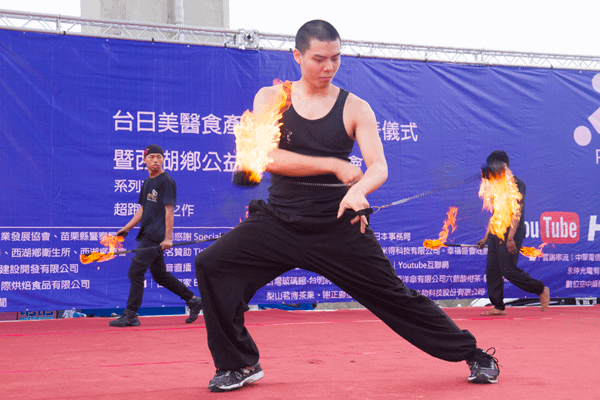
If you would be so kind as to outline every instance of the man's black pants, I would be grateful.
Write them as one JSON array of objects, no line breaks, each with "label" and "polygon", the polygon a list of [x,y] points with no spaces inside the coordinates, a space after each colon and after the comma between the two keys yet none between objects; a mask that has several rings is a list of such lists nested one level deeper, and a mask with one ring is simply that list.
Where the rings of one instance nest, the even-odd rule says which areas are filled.
[{"label": "man's black pants", "polygon": [[349,224],[353,216],[348,213],[338,220],[334,217],[325,222],[321,219],[301,217],[279,212],[263,202],[254,200],[250,204],[248,218],[196,256],[195,266],[202,299],[209,346],[216,368],[232,369],[255,365],[259,358],[259,350],[244,325],[244,312],[248,310],[248,303],[256,292],[278,276],[294,268],[300,268],[320,274],[361,303],[406,340],[431,355],[449,361],[467,360],[476,350],[476,340],[467,330],[463,331],[430,299],[409,288],[398,278],[370,228],[362,235],[359,224]]},{"label": "man's black pants", "polygon": [[[519,251],[515,254],[509,254],[505,239],[501,240],[496,236],[491,234],[488,238],[488,250],[486,270],[486,275],[489,299],[493,306],[500,310],[505,310],[504,297],[504,278],[525,292],[532,293],[538,295],[542,294],[544,290],[544,285],[542,281],[532,278],[528,273],[517,267],[517,263],[519,255]],[[514,240],[518,250],[520,250],[523,238]]]},{"label": "man's black pants", "polygon": [[138,248],[143,248],[150,247],[150,249],[136,252],[129,269],[130,289],[127,305],[127,309],[137,312],[142,303],[144,290],[145,273],[149,268],[153,278],[158,284],[164,287],[180,297],[186,302],[195,296],[182,282],[166,270],[163,250],[158,247],[161,244],[155,242],[142,239],[139,244]]}]

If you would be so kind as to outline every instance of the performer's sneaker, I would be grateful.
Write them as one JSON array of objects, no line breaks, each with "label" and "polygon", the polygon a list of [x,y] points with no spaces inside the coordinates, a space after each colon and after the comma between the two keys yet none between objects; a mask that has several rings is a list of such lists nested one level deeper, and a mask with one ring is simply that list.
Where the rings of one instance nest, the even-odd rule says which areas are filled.
[{"label": "performer's sneaker", "polygon": [[241,388],[241,387],[260,380],[264,375],[259,362],[257,362],[254,366],[237,369],[226,369],[228,370],[218,369],[215,375],[208,385],[209,390],[212,392],[221,392],[235,390]]},{"label": "performer's sneaker", "polygon": [[194,297],[188,301],[187,304],[189,308],[190,312],[189,313],[189,317],[184,321],[189,324],[193,322],[198,318],[199,314],[202,309],[202,304],[201,299],[197,297]]},{"label": "performer's sneaker", "polygon": [[[466,361],[471,371],[468,381],[472,383],[497,383],[497,378],[500,372],[499,370],[498,361],[493,355],[495,354],[495,348],[491,348],[486,351],[480,349],[476,349],[475,355],[469,360]],[[488,351],[493,350],[491,354]]]},{"label": "performer's sneaker", "polygon": [[125,309],[122,315],[117,319],[110,322],[109,323],[110,326],[116,327],[139,326],[140,324],[137,313],[128,309]]}]

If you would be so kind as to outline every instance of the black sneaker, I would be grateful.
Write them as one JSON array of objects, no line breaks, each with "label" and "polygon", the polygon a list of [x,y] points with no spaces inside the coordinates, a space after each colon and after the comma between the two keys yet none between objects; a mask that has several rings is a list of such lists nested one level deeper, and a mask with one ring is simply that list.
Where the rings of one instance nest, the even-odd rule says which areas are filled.
[{"label": "black sneaker", "polygon": [[[495,348],[491,348],[486,351],[480,349],[476,349],[476,353],[471,360],[467,360],[467,363],[471,371],[468,381],[472,383],[497,383],[497,378],[500,372],[499,370],[498,361],[493,355],[495,354]],[[490,354],[490,350],[494,351]]]},{"label": "black sneaker", "polygon": [[116,327],[139,326],[140,322],[138,318],[138,314],[128,309],[125,309],[122,315],[117,319],[110,322],[109,323],[110,326]]},{"label": "black sneaker", "polygon": [[188,324],[193,322],[198,318],[199,314],[202,309],[202,303],[200,298],[196,297],[190,299],[187,303],[190,311],[189,316],[185,321]]},{"label": "black sneaker", "polygon": [[208,385],[209,390],[212,392],[221,392],[235,390],[240,388],[245,385],[258,381],[264,376],[264,374],[258,361],[253,367],[246,367],[238,369],[233,369],[226,370],[218,369],[215,375]]}]

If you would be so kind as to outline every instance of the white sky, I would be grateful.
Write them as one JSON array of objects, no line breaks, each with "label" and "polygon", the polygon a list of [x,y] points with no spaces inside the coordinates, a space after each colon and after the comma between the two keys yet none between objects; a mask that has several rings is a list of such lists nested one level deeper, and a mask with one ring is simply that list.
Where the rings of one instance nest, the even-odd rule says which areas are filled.
[{"label": "white sky", "polygon": [[[304,22],[313,19],[324,19],[332,23],[346,39],[417,45],[496,50],[600,56],[600,0],[573,0],[556,2],[545,0],[507,0],[497,1],[473,0],[230,0],[230,29],[254,29],[263,32],[293,35]],[[80,0],[0,0],[0,9],[4,9],[80,16]]]}]

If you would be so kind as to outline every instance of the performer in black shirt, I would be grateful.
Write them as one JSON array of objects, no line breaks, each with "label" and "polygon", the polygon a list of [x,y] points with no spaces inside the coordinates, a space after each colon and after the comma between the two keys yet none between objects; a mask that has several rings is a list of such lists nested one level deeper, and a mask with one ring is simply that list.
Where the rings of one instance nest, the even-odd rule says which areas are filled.
[{"label": "performer in black shirt", "polygon": [[[541,310],[543,311],[549,306],[550,298],[550,292],[543,282],[533,278],[526,272],[517,266],[520,251],[525,234],[525,225],[524,214],[526,187],[524,181],[513,175],[517,187],[521,195],[519,212],[512,216],[511,224],[507,229],[502,240],[490,232],[489,224],[485,235],[477,244],[478,248],[483,248],[487,243],[488,249],[486,267],[486,276],[489,299],[494,307],[481,314],[486,316],[501,315],[506,315],[504,299],[504,278],[525,292],[536,294],[540,299]],[[488,156],[487,163],[490,168],[505,169],[509,167],[509,158],[506,152],[502,150],[495,150]]]},{"label": "performer in black shirt", "polygon": [[182,298],[187,304],[190,310],[186,323],[194,322],[197,318],[202,307],[201,300],[192,293],[183,283],[170,273],[166,269],[163,251],[172,247],[172,236],[174,220],[174,207],[176,203],[176,184],[170,175],[161,168],[164,162],[164,154],[162,148],[156,145],[149,145],[144,151],[144,161],[148,169],[149,177],[144,181],[139,199],[140,208],[126,226],[119,230],[117,235],[124,236],[135,226],[140,222],[140,230],[136,239],[139,243],[139,248],[149,248],[151,249],[136,252],[128,273],[130,281],[130,290],[127,307],[119,318],[108,323],[115,327],[136,326],[140,325],[137,312],[142,303],[144,288],[145,273],[149,267],[153,278],[157,283]]}]

